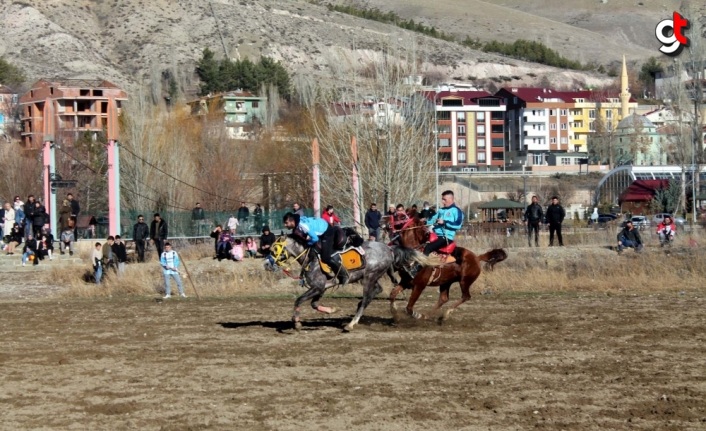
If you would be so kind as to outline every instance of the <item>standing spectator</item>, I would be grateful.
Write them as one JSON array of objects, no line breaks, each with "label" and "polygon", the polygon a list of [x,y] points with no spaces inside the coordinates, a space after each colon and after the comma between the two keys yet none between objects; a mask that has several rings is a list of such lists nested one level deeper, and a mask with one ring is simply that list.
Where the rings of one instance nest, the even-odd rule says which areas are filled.
[{"label": "standing spectator", "polygon": [[117,268],[118,276],[124,275],[125,268],[127,260],[127,251],[125,242],[121,239],[120,235],[116,235],[114,243],[112,245],[112,252],[114,259],[117,264]]},{"label": "standing spectator", "polygon": [[249,235],[246,239],[245,244],[245,255],[250,258],[252,258],[256,257],[257,253],[257,244],[255,240],[250,236]]},{"label": "standing spectator", "polygon": [[133,239],[135,242],[135,246],[138,257],[138,262],[144,262],[145,258],[145,250],[146,242],[149,238],[149,229],[144,220],[144,215],[138,215],[138,219],[136,223],[133,228]]},{"label": "standing spectator", "polygon": [[102,252],[102,261],[104,270],[107,272],[108,269],[112,267],[115,269],[117,269],[115,258],[112,247],[114,243],[115,239],[112,235],[107,238],[107,242],[102,245],[101,254]]},{"label": "standing spectator", "polygon": [[294,202],[292,206],[292,213],[300,216],[304,216],[304,212],[303,210],[298,203],[299,202]]},{"label": "standing spectator", "polygon": [[242,261],[244,256],[244,253],[242,241],[239,239],[235,239],[234,242],[231,252],[232,259],[235,261]]},{"label": "standing spectator", "polygon": [[535,246],[539,248],[538,232],[543,216],[543,210],[541,206],[538,202],[538,197],[534,195],[531,199],[532,203],[527,207],[524,215],[525,217],[525,222],[527,226],[528,244],[531,248],[531,242],[532,232],[534,231]]},{"label": "standing spectator", "polygon": [[35,208],[34,212],[32,226],[33,224],[33,233],[35,238],[40,238],[44,227],[48,220],[48,217],[46,213],[46,209],[44,205],[37,201],[35,204]]},{"label": "standing spectator", "polygon": [[399,231],[409,219],[409,218],[405,210],[405,208],[402,204],[398,204],[395,212],[391,220],[393,229],[393,231]]},{"label": "standing spectator", "polygon": [[60,233],[60,252],[63,256],[67,247],[69,250],[69,255],[73,257],[74,241],[75,243],[74,231],[72,227],[67,227]]},{"label": "standing spectator", "polygon": [[2,220],[3,222],[3,227],[2,236],[4,237],[10,235],[14,226],[15,222],[15,211],[8,201],[4,206],[4,212]]},{"label": "standing spectator", "polygon": [[369,241],[377,241],[379,236],[381,219],[382,219],[382,214],[378,211],[375,203],[371,203],[369,210],[365,213],[365,225],[369,232]]},{"label": "standing spectator", "polygon": [[231,216],[228,221],[227,226],[228,228],[234,235],[237,234],[237,229],[239,225],[239,222],[235,215],[231,215]]},{"label": "standing spectator", "polygon": [[15,218],[15,222],[20,226],[21,230],[24,225],[25,214],[24,211],[24,202],[22,202],[19,196],[14,196],[14,204]]},{"label": "standing spectator", "polygon": [[36,201],[34,195],[29,195],[26,202],[24,206],[25,210],[25,221],[24,232],[25,238],[29,238],[29,234],[33,233],[33,223],[34,215],[36,208],[36,204],[35,206]]},{"label": "standing spectator", "polygon": [[549,240],[549,246],[554,246],[554,232],[557,235],[559,246],[564,246],[561,229],[562,223],[565,217],[565,211],[559,203],[559,199],[556,195],[551,198],[551,205],[547,209],[546,214],[547,222],[549,226],[550,239]]},{"label": "standing spectator", "polygon": [[68,193],[66,198],[69,202],[71,210],[71,217],[74,223],[74,238],[78,238],[76,222],[78,218],[80,211],[80,205],[78,201],[74,197],[72,193]]},{"label": "standing spectator", "polygon": [[191,216],[194,233],[194,235],[199,236],[201,235],[201,227],[203,224],[205,219],[205,215],[204,211],[199,202],[197,202],[192,210],[192,216]]},{"label": "standing spectator", "polygon": [[29,259],[33,260],[33,265],[38,265],[38,260],[37,256],[38,244],[30,232],[23,248],[22,262],[22,266],[26,266],[26,261]]},{"label": "standing spectator", "polygon": [[260,238],[260,246],[258,252],[264,257],[269,256],[271,251],[271,246],[275,243],[276,239],[275,235],[270,231],[269,226],[265,225],[263,228],[261,237]]},{"label": "standing spectator", "polygon": [[[0,236],[4,236],[5,215],[5,207],[9,205],[7,202],[5,205],[0,205]],[[14,224],[14,219],[13,222]]]},{"label": "standing spectator", "polygon": [[594,207],[593,211],[590,217],[591,224],[595,224],[594,225],[598,223],[599,216],[598,209],[597,207]]},{"label": "standing spectator", "polygon": [[[237,218],[244,231],[247,229],[247,223],[249,216],[250,212],[244,201],[241,201],[241,205],[237,213]],[[236,233],[235,230],[234,233]]]},{"label": "standing spectator", "polygon": [[322,216],[322,220],[323,218],[329,225],[334,226],[340,226],[341,222],[339,218],[334,212],[334,208],[331,204],[326,207],[326,210]]},{"label": "standing spectator", "polygon": [[22,243],[23,239],[23,235],[20,226],[15,222],[12,231],[10,235],[7,250],[7,255],[13,255],[15,249],[18,245]]},{"label": "standing spectator", "polygon": [[391,221],[395,214],[396,210],[394,205],[389,205],[388,208],[387,213],[386,211],[385,216],[389,216]]},{"label": "standing spectator", "polygon": [[102,250],[101,251],[102,246],[100,242],[96,242],[94,248],[92,252],[91,259],[93,265],[94,273],[94,277],[96,284],[100,285],[101,283],[103,273]]},{"label": "standing spectator", "polygon": [[423,204],[423,208],[419,215],[421,219],[425,221],[431,219],[436,213],[435,211],[430,208],[430,204],[428,201],[424,201]]},{"label": "standing spectator", "polygon": [[64,199],[60,208],[59,209],[59,225],[62,232],[67,229],[68,229],[73,217],[71,211],[70,203],[68,199]]},{"label": "standing spectator", "polygon": [[256,232],[260,231],[263,225],[263,211],[260,204],[258,203],[257,202],[255,209],[253,210],[254,222],[254,228]]},{"label": "standing spectator", "polygon": [[155,213],[154,216],[153,221],[151,222],[149,234],[150,234],[150,238],[154,243],[157,249],[158,256],[161,256],[163,252],[166,239],[167,239],[168,231],[167,222],[161,218],[160,213]]},{"label": "standing spectator", "polygon": [[618,252],[622,252],[623,249],[628,247],[633,248],[639,253],[643,247],[643,243],[639,234],[638,230],[634,228],[632,221],[629,220],[625,222],[625,227],[619,232],[617,236],[618,246]]},{"label": "standing spectator", "polygon": [[217,259],[218,255],[218,245],[221,234],[223,230],[221,225],[219,224],[214,228],[210,234],[210,237],[214,238],[214,251],[215,253],[213,259]]},{"label": "standing spectator", "polygon": [[171,291],[170,278],[175,278],[180,296],[186,298],[183,287],[182,281],[178,271],[180,263],[179,257],[176,251],[172,250],[170,242],[165,242],[164,246],[165,250],[160,256],[160,263],[163,269],[163,273],[165,280],[165,299],[171,298]]}]

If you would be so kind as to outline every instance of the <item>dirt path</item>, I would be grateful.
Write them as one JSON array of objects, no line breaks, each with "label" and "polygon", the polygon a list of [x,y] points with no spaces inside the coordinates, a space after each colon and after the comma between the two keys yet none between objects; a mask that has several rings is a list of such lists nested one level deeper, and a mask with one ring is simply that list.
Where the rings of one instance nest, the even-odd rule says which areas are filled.
[{"label": "dirt path", "polygon": [[[694,430],[706,428],[706,301],[702,294],[610,296],[540,295],[477,295],[443,327],[430,322],[405,321],[393,326],[385,300],[374,301],[360,327],[349,335],[339,331],[357,304],[357,298],[331,298],[325,301],[345,311],[330,319],[307,310],[304,330],[300,334],[290,330],[291,297],[156,301],[150,298],[119,298],[96,300],[56,299],[28,302],[0,302],[0,370],[0,429],[121,429],[374,430],[442,429],[446,430],[515,429],[595,430],[599,429]],[[428,309],[434,299],[428,294],[420,306]]]}]

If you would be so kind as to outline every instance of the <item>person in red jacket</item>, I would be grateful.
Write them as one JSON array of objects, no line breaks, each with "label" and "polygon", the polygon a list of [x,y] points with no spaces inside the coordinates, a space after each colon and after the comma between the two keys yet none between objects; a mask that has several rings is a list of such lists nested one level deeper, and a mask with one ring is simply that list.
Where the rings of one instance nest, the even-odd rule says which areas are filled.
[{"label": "person in red jacket", "polygon": [[323,219],[332,226],[340,226],[341,222],[339,218],[334,212],[334,208],[332,205],[328,205],[326,209],[326,210],[322,216]]},{"label": "person in red jacket", "polygon": [[665,215],[662,222],[658,225],[657,230],[661,246],[672,242],[674,238],[676,231],[676,225],[670,216]]}]

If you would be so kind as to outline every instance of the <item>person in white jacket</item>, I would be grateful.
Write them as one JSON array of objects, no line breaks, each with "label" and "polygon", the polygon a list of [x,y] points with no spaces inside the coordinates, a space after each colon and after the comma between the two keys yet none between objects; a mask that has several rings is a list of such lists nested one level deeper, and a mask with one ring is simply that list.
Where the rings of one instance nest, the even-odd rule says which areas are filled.
[{"label": "person in white jacket", "polygon": [[165,249],[161,254],[160,262],[163,269],[163,273],[165,280],[165,299],[171,298],[171,291],[170,278],[174,278],[177,284],[180,296],[186,298],[183,287],[183,284],[180,276],[178,270],[180,263],[179,257],[176,251],[172,250],[171,244],[166,241],[164,245]]}]

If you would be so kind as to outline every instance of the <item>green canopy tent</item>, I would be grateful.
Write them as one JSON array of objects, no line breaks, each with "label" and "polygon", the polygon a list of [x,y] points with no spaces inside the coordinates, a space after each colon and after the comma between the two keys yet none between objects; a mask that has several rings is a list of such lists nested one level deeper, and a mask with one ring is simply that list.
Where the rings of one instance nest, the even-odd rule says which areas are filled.
[{"label": "green canopy tent", "polygon": [[507,199],[502,198],[483,203],[478,206],[479,210],[483,210],[483,221],[498,221],[498,213],[503,211],[508,221],[517,220],[521,219],[524,208],[524,204]]}]

